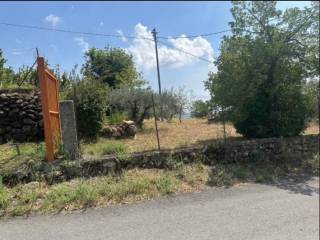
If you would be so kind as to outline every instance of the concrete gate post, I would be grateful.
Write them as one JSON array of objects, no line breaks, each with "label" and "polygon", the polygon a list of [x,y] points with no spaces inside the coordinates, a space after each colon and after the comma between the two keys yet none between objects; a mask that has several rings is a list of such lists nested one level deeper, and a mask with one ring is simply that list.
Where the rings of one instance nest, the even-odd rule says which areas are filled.
[{"label": "concrete gate post", "polygon": [[79,158],[79,150],[77,134],[76,123],[74,107],[73,101],[71,100],[63,100],[65,101],[60,101],[60,108],[61,122],[62,136],[64,152],[66,153],[69,158],[73,160]]}]

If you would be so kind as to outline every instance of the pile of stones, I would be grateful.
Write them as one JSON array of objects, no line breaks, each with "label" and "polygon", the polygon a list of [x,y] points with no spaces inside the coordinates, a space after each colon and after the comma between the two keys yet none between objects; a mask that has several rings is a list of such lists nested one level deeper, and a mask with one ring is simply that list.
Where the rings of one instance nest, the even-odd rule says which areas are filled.
[{"label": "pile of stones", "polygon": [[43,140],[44,136],[43,122],[40,98],[39,92],[31,90],[21,90],[12,91],[0,90],[0,143],[4,143],[10,141],[22,142],[31,141],[39,141]]},{"label": "pile of stones", "polygon": [[101,132],[101,134],[103,137],[110,138],[114,138],[118,139],[125,138],[130,138],[135,137],[137,130],[137,128],[134,122],[132,121],[123,121],[122,124],[118,125],[110,125],[104,126],[104,127]]}]

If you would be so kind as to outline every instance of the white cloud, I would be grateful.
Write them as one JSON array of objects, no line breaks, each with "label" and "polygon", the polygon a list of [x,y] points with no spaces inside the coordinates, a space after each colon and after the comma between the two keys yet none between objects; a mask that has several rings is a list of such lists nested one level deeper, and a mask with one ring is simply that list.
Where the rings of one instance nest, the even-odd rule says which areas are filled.
[{"label": "white cloud", "polygon": [[90,46],[88,42],[85,41],[83,37],[75,37],[74,39],[77,43],[82,49],[82,52],[85,52],[89,50],[89,46]]},{"label": "white cloud", "polygon": [[104,22],[102,21],[101,20],[99,24],[101,27],[104,26]]},{"label": "white cloud", "polygon": [[53,14],[51,14],[47,16],[46,15],[45,20],[53,26],[51,27],[55,27],[62,21],[61,18]]},{"label": "white cloud", "polygon": [[[207,59],[211,61],[213,60],[213,49],[211,45],[204,37],[198,37],[193,39],[182,38],[176,39],[169,39],[168,41],[173,47],[169,47],[158,44],[159,61],[162,66],[166,66],[174,68],[181,67],[201,60],[183,52],[184,51],[193,54],[193,55]],[[134,56],[136,63],[144,68],[149,69],[156,67],[155,52],[154,46],[154,42],[143,38],[153,39],[151,31],[145,26],[139,23],[135,27],[135,36],[136,38],[128,49],[130,53]],[[182,37],[186,35],[181,35]]]},{"label": "white cloud", "polygon": [[121,39],[123,42],[127,42],[127,39],[124,35],[121,29],[120,29],[116,31],[121,37]]}]

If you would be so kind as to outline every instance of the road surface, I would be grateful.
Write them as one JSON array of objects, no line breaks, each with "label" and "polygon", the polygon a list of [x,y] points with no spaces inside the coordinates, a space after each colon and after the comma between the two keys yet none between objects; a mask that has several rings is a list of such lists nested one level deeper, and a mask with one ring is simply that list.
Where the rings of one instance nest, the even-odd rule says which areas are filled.
[{"label": "road surface", "polygon": [[52,216],[37,216],[26,218],[17,218],[0,220],[0,240],[7,240],[93,240],[151,240],[155,239],[172,240],[201,240],[240,239],[251,240],[276,240],[319,240],[319,178],[304,177],[300,179],[286,179],[274,185],[246,184],[230,188],[211,188],[199,193],[184,194],[162,198],[157,200],[140,202],[136,204],[117,206],[100,209],[95,209],[69,214],[59,214]]}]

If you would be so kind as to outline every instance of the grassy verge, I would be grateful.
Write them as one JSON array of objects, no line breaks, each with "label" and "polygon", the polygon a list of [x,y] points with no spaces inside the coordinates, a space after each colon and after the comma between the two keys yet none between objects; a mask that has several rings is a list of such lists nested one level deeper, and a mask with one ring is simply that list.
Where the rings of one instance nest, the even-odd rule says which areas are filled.
[{"label": "grassy verge", "polygon": [[69,211],[91,207],[106,206],[113,204],[128,203],[146,199],[150,199],[165,195],[172,193],[189,192],[200,190],[207,185],[212,186],[230,186],[239,183],[249,181],[263,183],[271,183],[278,178],[291,174],[296,174],[308,172],[314,174],[319,175],[319,155],[314,157],[297,165],[290,164],[285,162],[279,165],[271,164],[228,164],[217,163],[214,167],[209,167],[199,163],[188,165],[181,165],[171,170],[147,169],[135,169],[127,171],[118,176],[106,176],[87,179],[75,179],[71,181],[53,185],[49,185],[39,182],[34,182],[9,188],[2,185],[0,180],[0,216],[8,216],[27,215],[31,213],[55,213],[61,211]]},{"label": "grassy verge", "polygon": [[11,216],[24,215],[32,213],[53,213],[61,211],[67,211],[97,206],[106,206],[112,204],[123,203],[127,203],[144,199],[149,199],[176,192],[183,192],[194,191],[201,188],[207,181],[209,172],[208,167],[198,164],[194,165],[184,166],[172,171],[151,169],[147,170],[130,170],[117,177],[107,176],[88,179],[76,179],[71,181],[53,185],[35,182],[10,188],[0,186],[0,216]]},{"label": "grassy verge", "polygon": [[20,165],[26,162],[31,159],[34,160],[40,160],[44,159],[45,155],[45,144],[43,143],[28,143],[18,144],[9,143],[1,145],[0,146],[0,170],[7,171],[18,168]]}]

